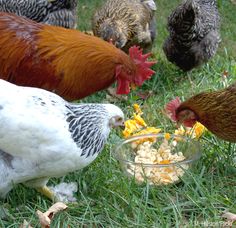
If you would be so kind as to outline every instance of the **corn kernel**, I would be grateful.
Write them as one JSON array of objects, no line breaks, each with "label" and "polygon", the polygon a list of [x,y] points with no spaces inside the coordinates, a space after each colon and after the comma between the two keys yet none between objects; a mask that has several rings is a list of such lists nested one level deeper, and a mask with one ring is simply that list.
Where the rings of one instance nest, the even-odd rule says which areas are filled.
[{"label": "corn kernel", "polygon": [[170,133],[165,133],[164,136],[165,139],[168,140],[171,138]]},{"label": "corn kernel", "polygon": [[158,164],[170,164],[170,160],[163,160]]}]

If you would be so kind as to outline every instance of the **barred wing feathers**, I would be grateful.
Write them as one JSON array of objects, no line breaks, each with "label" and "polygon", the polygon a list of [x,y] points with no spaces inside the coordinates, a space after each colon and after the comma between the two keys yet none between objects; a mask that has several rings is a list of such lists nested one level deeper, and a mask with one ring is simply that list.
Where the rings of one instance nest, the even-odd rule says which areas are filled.
[{"label": "barred wing feathers", "polygon": [[13,13],[19,16],[23,16],[32,20],[39,22],[56,26],[59,26],[67,28],[75,28],[77,23],[77,8],[78,0],[55,0],[51,1],[47,0],[0,0],[0,11],[2,12]]},{"label": "barred wing feathers", "polygon": [[[67,113],[67,120],[69,123],[69,130],[71,134],[74,141],[78,147],[82,149],[81,156],[87,156],[85,157],[93,156],[101,151],[108,135],[102,131],[104,130],[103,121],[99,122],[98,116],[103,116],[103,117],[107,115],[106,111],[100,107],[96,105],[90,104],[85,105],[67,106],[67,108],[72,111]],[[85,114],[90,112],[89,118],[86,118]]]}]

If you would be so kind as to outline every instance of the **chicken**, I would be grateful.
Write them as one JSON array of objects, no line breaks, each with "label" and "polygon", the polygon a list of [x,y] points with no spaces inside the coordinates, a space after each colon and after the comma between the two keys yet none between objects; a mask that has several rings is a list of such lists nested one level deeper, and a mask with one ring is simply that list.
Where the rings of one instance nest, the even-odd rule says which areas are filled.
[{"label": "chicken", "polygon": [[219,91],[208,92],[204,92],[194,96],[185,101],[181,103],[180,99],[177,98],[166,105],[166,111],[170,116],[172,120],[182,123],[187,127],[192,127],[197,121],[204,125],[207,129],[217,136],[227,141],[236,142],[236,83],[224,89]]},{"label": "chicken", "polygon": [[79,31],[41,24],[12,14],[0,13],[0,30],[1,34],[0,41],[0,78],[21,86],[28,86],[42,88],[54,92],[68,100],[73,100],[82,98],[104,89],[111,85],[113,82],[117,81],[117,94],[128,94],[130,90],[130,84],[132,83],[140,87],[146,79],[149,79],[154,72],[150,68],[155,62],[148,62],[147,59],[150,54],[143,55],[140,49],[136,46],[129,48],[129,56],[125,53],[111,44],[91,35],[87,35]]},{"label": "chicken", "polygon": [[124,115],[121,109],[114,105],[110,104],[73,104],[67,102],[57,95],[42,89],[27,87],[20,87],[0,79],[0,197],[4,197],[16,184],[23,183],[27,186],[36,188],[50,198],[54,198],[54,194],[45,186],[50,177],[58,177],[82,168],[90,164],[98,155],[102,150],[112,127],[124,126]]},{"label": "chicken", "polygon": [[118,48],[122,48],[126,52],[132,45],[136,44],[149,51],[156,36],[156,30],[155,15],[156,5],[154,0],[122,0],[124,1],[116,0],[108,0],[102,7],[102,8],[96,11],[93,17],[92,23],[92,27],[94,35],[102,38],[107,41],[112,41]]},{"label": "chicken", "polygon": [[216,0],[186,0],[174,10],[171,14],[168,19],[168,29],[170,33],[169,37],[164,41],[163,49],[169,61],[175,64],[184,71],[188,71],[206,62],[215,55],[220,41],[219,26],[220,28],[220,18],[218,13]]},{"label": "chicken", "polygon": [[67,28],[77,28],[77,0],[20,0],[0,0],[0,11],[3,12],[14,13],[20,16],[23,16],[30,19],[47,24],[57,26],[61,26]]}]

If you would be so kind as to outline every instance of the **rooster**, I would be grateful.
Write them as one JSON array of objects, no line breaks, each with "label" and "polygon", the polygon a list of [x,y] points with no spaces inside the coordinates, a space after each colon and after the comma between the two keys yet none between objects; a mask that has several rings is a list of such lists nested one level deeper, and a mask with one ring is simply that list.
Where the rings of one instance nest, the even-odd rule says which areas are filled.
[{"label": "rooster", "polygon": [[25,1],[19,0],[0,0],[0,11],[3,12],[14,13],[20,16],[24,16],[25,17],[39,22],[56,26],[61,26],[67,28],[77,28],[77,0],[23,0]]},{"label": "rooster", "polygon": [[90,164],[98,155],[102,150],[112,127],[124,126],[124,115],[120,108],[111,104],[73,104],[67,102],[57,95],[42,89],[27,87],[20,87],[0,79],[0,197],[5,197],[15,184],[23,183],[27,186],[35,188],[53,200],[55,195],[45,186],[50,177],[58,177],[82,168]]},{"label": "rooster", "polygon": [[166,110],[171,119],[180,123],[182,123],[187,127],[192,127],[197,121],[204,125],[211,132],[221,138],[227,141],[236,142],[236,83],[224,89],[219,91],[208,92],[204,92],[196,95],[181,103],[180,99],[178,97],[166,105]]},{"label": "rooster", "polygon": [[73,100],[82,98],[104,89],[108,87],[117,80],[117,94],[128,94],[130,90],[130,83],[141,86],[146,79],[149,79],[154,72],[150,68],[155,62],[148,62],[147,59],[150,54],[143,55],[140,49],[136,46],[129,48],[129,56],[124,52],[99,38],[85,34],[77,30],[73,30],[41,24],[12,14],[0,13],[0,30],[1,34],[0,41],[0,78],[19,85],[43,88],[54,92],[68,100]]},{"label": "rooster", "polygon": [[122,0],[124,1],[116,0],[108,0],[102,7],[101,9],[97,10],[93,17],[92,23],[92,27],[94,35],[100,37],[105,40],[113,42],[118,48],[122,48],[126,52],[132,45],[137,44],[143,48],[150,49],[154,40],[156,36],[156,32],[155,15],[156,5],[154,0]]},{"label": "rooster", "polygon": [[168,19],[168,29],[170,33],[163,46],[163,49],[169,61],[176,64],[180,68],[184,71],[188,71],[206,62],[215,55],[220,41],[219,26],[220,28],[220,18],[218,13],[216,0],[186,0],[175,9],[171,14]]}]

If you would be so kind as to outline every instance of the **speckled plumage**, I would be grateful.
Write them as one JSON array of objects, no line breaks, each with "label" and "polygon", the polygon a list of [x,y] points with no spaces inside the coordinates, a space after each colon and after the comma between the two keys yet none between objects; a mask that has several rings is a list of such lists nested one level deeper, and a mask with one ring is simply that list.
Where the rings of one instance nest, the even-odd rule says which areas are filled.
[{"label": "speckled plumage", "polygon": [[77,24],[77,0],[0,0],[0,11],[3,12],[14,13],[20,16],[23,16],[32,20],[43,23],[68,28],[76,28]]},{"label": "speckled plumage", "polygon": [[136,44],[144,48],[149,50],[156,36],[155,12],[156,8],[155,2],[152,0],[108,0],[101,8],[96,11],[93,17],[92,24],[92,28],[95,35],[107,41],[111,39],[118,48],[122,48],[126,52],[132,45]]},{"label": "speckled plumage", "polygon": [[67,102],[57,95],[41,89],[17,86],[0,79],[0,197],[3,197],[10,191],[14,184],[23,183],[28,186],[33,187],[44,187],[50,177],[57,177],[82,168],[86,166],[92,162],[102,150],[112,126],[119,126],[123,124],[123,113],[117,106],[110,104],[73,104]]},{"label": "speckled plumage", "polygon": [[184,71],[188,71],[206,62],[215,55],[220,41],[219,26],[220,28],[220,17],[217,9],[216,0],[186,0],[175,9],[171,14],[168,19],[168,24],[169,36],[166,40],[163,46],[163,49],[169,61],[175,64]]}]

